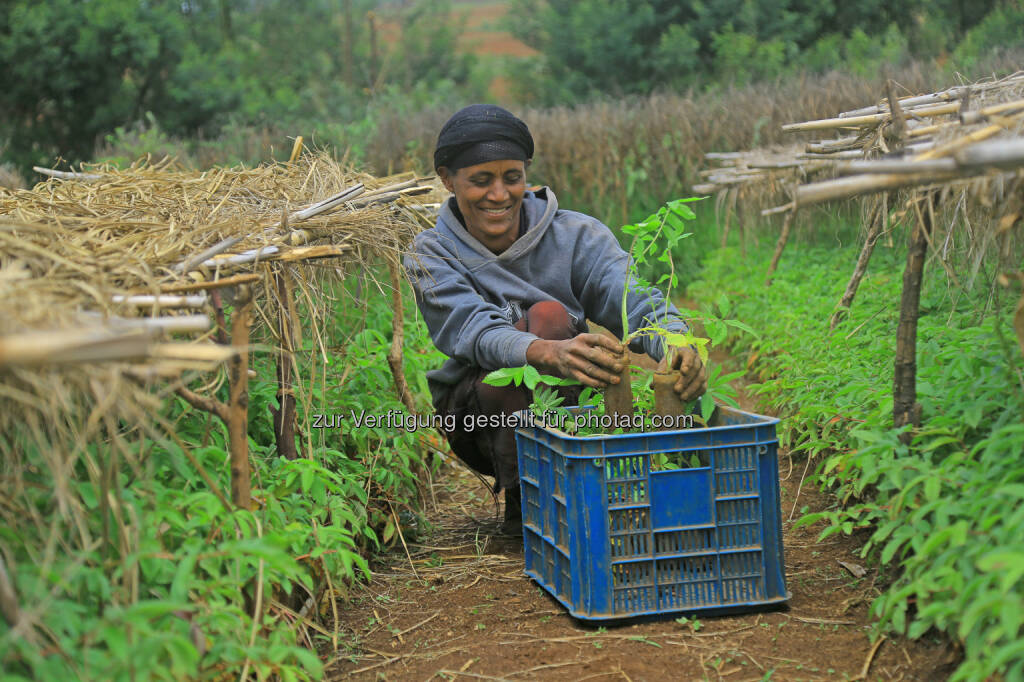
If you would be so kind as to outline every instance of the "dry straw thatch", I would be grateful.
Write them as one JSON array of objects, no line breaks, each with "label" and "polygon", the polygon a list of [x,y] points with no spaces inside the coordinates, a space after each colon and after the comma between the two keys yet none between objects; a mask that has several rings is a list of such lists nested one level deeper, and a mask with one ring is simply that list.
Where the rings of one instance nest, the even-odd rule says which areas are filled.
[{"label": "dry straw thatch", "polygon": [[[695,192],[708,193],[736,188],[749,199],[777,199],[780,192],[789,190],[792,203],[763,211],[767,216],[793,207],[869,193],[972,178],[999,170],[1014,170],[1024,165],[1024,71],[1002,79],[954,87],[927,95],[896,97],[890,82],[890,93],[897,106],[890,108],[888,96],[878,104],[838,114],[834,117],[781,126],[784,132],[839,131],[836,137],[809,142],[749,151],[705,154],[705,158],[719,165],[700,172],[703,181],[692,186]],[[807,179],[831,178],[837,175],[849,176],[829,182],[806,183]],[[997,145],[983,145],[984,141],[997,141]]]},{"label": "dry straw thatch", "polygon": [[[43,544],[33,548],[35,569],[46,576],[61,556],[86,556],[98,547],[116,547],[121,558],[136,552],[139,530],[132,506],[122,503],[118,471],[142,472],[145,454],[153,441],[176,444],[227,508],[249,506],[246,396],[251,323],[277,354],[280,407],[275,414],[275,434],[294,451],[295,392],[302,390],[293,350],[304,333],[315,339],[330,302],[326,279],[344,270],[364,270],[376,259],[388,262],[394,288],[400,286],[398,256],[426,220],[416,209],[435,188],[410,175],[378,178],[356,173],[323,153],[308,153],[287,164],[186,173],[170,160],[139,162],[124,170],[97,165],[75,173],[47,172],[54,177],[29,190],[0,190],[0,456],[0,525]],[[231,499],[202,467],[163,416],[163,399],[172,391],[226,421],[231,445]],[[0,614],[26,638],[40,637],[35,625],[41,612],[14,600],[12,556],[0,540]],[[139,596],[139,569],[130,565],[117,581],[116,603],[133,603]],[[90,536],[88,519],[97,512],[113,520],[103,538]],[[83,477],[98,491],[94,513],[76,491]],[[225,380],[224,362],[231,399],[221,404],[213,393]],[[39,505],[39,490],[52,488],[46,509]],[[400,313],[397,342],[395,364],[401,365]],[[307,314],[300,322],[296,302],[303,302]]]},{"label": "dry straw thatch", "polygon": [[224,357],[196,339],[176,349],[160,343],[114,346],[114,339],[155,339],[164,328],[196,333],[208,332],[213,322],[180,313],[185,309],[202,310],[210,305],[210,294],[224,280],[264,287],[267,264],[291,264],[305,295],[317,299],[315,259],[330,258],[358,261],[377,255],[394,254],[411,239],[419,224],[412,214],[395,209],[394,202],[428,190],[410,176],[379,179],[353,173],[323,154],[305,156],[300,162],[249,169],[217,169],[199,174],[174,168],[173,161],[141,162],[124,171],[102,166],[73,174],[49,172],[57,177],[31,190],[0,191],[0,291],[5,313],[0,322],[0,367],[111,359],[148,359],[151,367],[171,368],[164,360],[176,353],[201,365]]}]

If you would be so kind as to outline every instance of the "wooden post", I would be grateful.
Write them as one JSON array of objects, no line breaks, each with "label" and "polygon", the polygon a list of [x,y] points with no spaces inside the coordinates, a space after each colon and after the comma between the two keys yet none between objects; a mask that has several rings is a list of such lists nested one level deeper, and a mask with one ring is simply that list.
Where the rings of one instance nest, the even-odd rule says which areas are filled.
[{"label": "wooden post", "polygon": [[858,258],[855,268],[840,302],[839,307],[833,314],[830,321],[830,331],[834,330],[851,306],[869,262],[875,246],[886,220],[886,202],[883,196],[883,202],[876,211],[870,224],[868,233]]},{"label": "wooden post", "polygon": [[728,237],[730,231],[732,214],[735,207],[737,188],[727,190],[724,200],[725,208],[725,216],[721,242],[721,248],[726,248]]},{"label": "wooden post", "polygon": [[[922,200],[921,220],[916,222],[911,234],[906,266],[904,271],[899,324],[898,323],[893,396],[894,400],[893,416],[896,429],[911,423],[918,427],[921,417],[921,406],[916,401],[916,337],[921,285],[928,241],[933,226],[934,208],[934,191],[929,191]],[[911,433],[901,434],[901,441],[909,444]]]},{"label": "wooden post", "polygon": [[235,301],[235,309],[232,315],[232,331],[231,342],[237,353],[229,363],[229,378],[230,384],[227,420],[229,439],[232,501],[238,508],[251,509],[251,475],[248,454],[248,348],[252,306],[251,292],[247,285],[242,285],[238,289]]},{"label": "wooden post", "polygon": [[781,232],[769,268],[767,277],[765,283],[766,287],[771,285],[772,281],[772,276],[776,269],[782,253],[787,243],[795,213],[795,209],[786,213]]},{"label": "wooden post", "polygon": [[396,392],[409,414],[416,414],[415,405],[404,374],[404,358],[403,354],[404,338],[404,309],[402,297],[401,277],[397,258],[388,259],[388,265],[392,290],[392,340],[387,359],[391,371]]},{"label": "wooden post", "polygon": [[895,128],[894,150],[903,150],[909,136],[909,132],[903,111],[898,98],[895,94],[895,84],[892,79],[888,79],[886,86],[891,119],[891,123]]},{"label": "wooden post", "polygon": [[270,406],[278,455],[291,460],[299,458],[295,442],[296,403],[293,374],[296,336],[293,293],[289,281],[287,266],[281,266],[274,269],[274,279],[278,302],[278,320],[279,344],[276,360],[277,393],[278,407]]}]

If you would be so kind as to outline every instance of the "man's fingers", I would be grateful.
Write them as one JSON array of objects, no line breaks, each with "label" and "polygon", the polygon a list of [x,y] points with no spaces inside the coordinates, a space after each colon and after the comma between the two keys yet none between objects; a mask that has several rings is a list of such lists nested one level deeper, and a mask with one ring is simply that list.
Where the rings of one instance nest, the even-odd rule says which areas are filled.
[{"label": "man's fingers", "polygon": [[596,334],[583,334],[575,338],[580,343],[576,350],[585,360],[604,369],[617,374],[624,369],[623,365],[617,358],[618,353],[621,349],[621,345],[605,336]]},{"label": "man's fingers", "polygon": [[689,401],[700,396],[706,392],[707,384],[707,375],[705,367],[702,364],[694,376],[687,376],[681,375],[674,387],[675,390],[683,401]]},{"label": "man's fingers", "polygon": [[603,334],[591,334],[583,334],[577,337],[587,343],[589,346],[602,348],[612,354],[617,355],[622,353],[624,349],[622,343],[614,339]]},{"label": "man's fingers", "polygon": [[581,383],[587,386],[598,389],[602,389],[607,387],[610,381],[602,381],[594,372],[594,375],[579,368],[573,368],[570,372],[571,375]]},{"label": "man's fingers", "polygon": [[612,383],[618,383],[618,376],[603,369],[599,366],[583,358],[576,357],[573,368],[581,373],[589,379],[600,383],[597,384],[586,382],[589,385],[602,388]]}]

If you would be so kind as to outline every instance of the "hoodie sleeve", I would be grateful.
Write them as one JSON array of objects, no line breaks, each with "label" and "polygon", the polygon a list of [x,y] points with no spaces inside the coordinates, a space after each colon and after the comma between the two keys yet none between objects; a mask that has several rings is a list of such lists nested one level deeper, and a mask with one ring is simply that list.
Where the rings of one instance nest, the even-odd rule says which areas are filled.
[{"label": "hoodie sleeve", "polygon": [[[586,217],[574,255],[573,272],[573,288],[588,318],[605,327],[619,338],[622,337],[621,303],[629,256],[620,246],[609,228],[593,218]],[[676,307],[666,300],[662,292],[656,289],[641,290],[634,279],[630,278],[630,289],[627,295],[626,308],[630,332],[656,324],[672,331],[686,332],[688,328]],[[630,348],[635,352],[645,352],[657,361],[664,356],[661,341],[657,335],[646,335],[631,341]]]},{"label": "hoodie sleeve", "polygon": [[508,321],[499,307],[487,301],[473,288],[468,274],[463,265],[442,247],[436,238],[426,237],[423,232],[416,241],[414,252],[405,258],[404,266],[410,278],[418,306],[423,316],[435,346],[446,355],[467,364],[487,370],[526,365],[526,348],[539,337],[533,334],[516,330]]}]

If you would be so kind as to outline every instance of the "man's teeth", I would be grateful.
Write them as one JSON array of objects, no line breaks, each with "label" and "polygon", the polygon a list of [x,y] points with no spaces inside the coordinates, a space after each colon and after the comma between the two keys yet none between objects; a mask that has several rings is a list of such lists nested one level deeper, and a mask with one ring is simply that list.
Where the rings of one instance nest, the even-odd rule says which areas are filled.
[{"label": "man's teeth", "polygon": [[488,213],[496,215],[501,214],[507,211],[508,207],[498,209],[494,209],[484,208],[483,210]]}]

